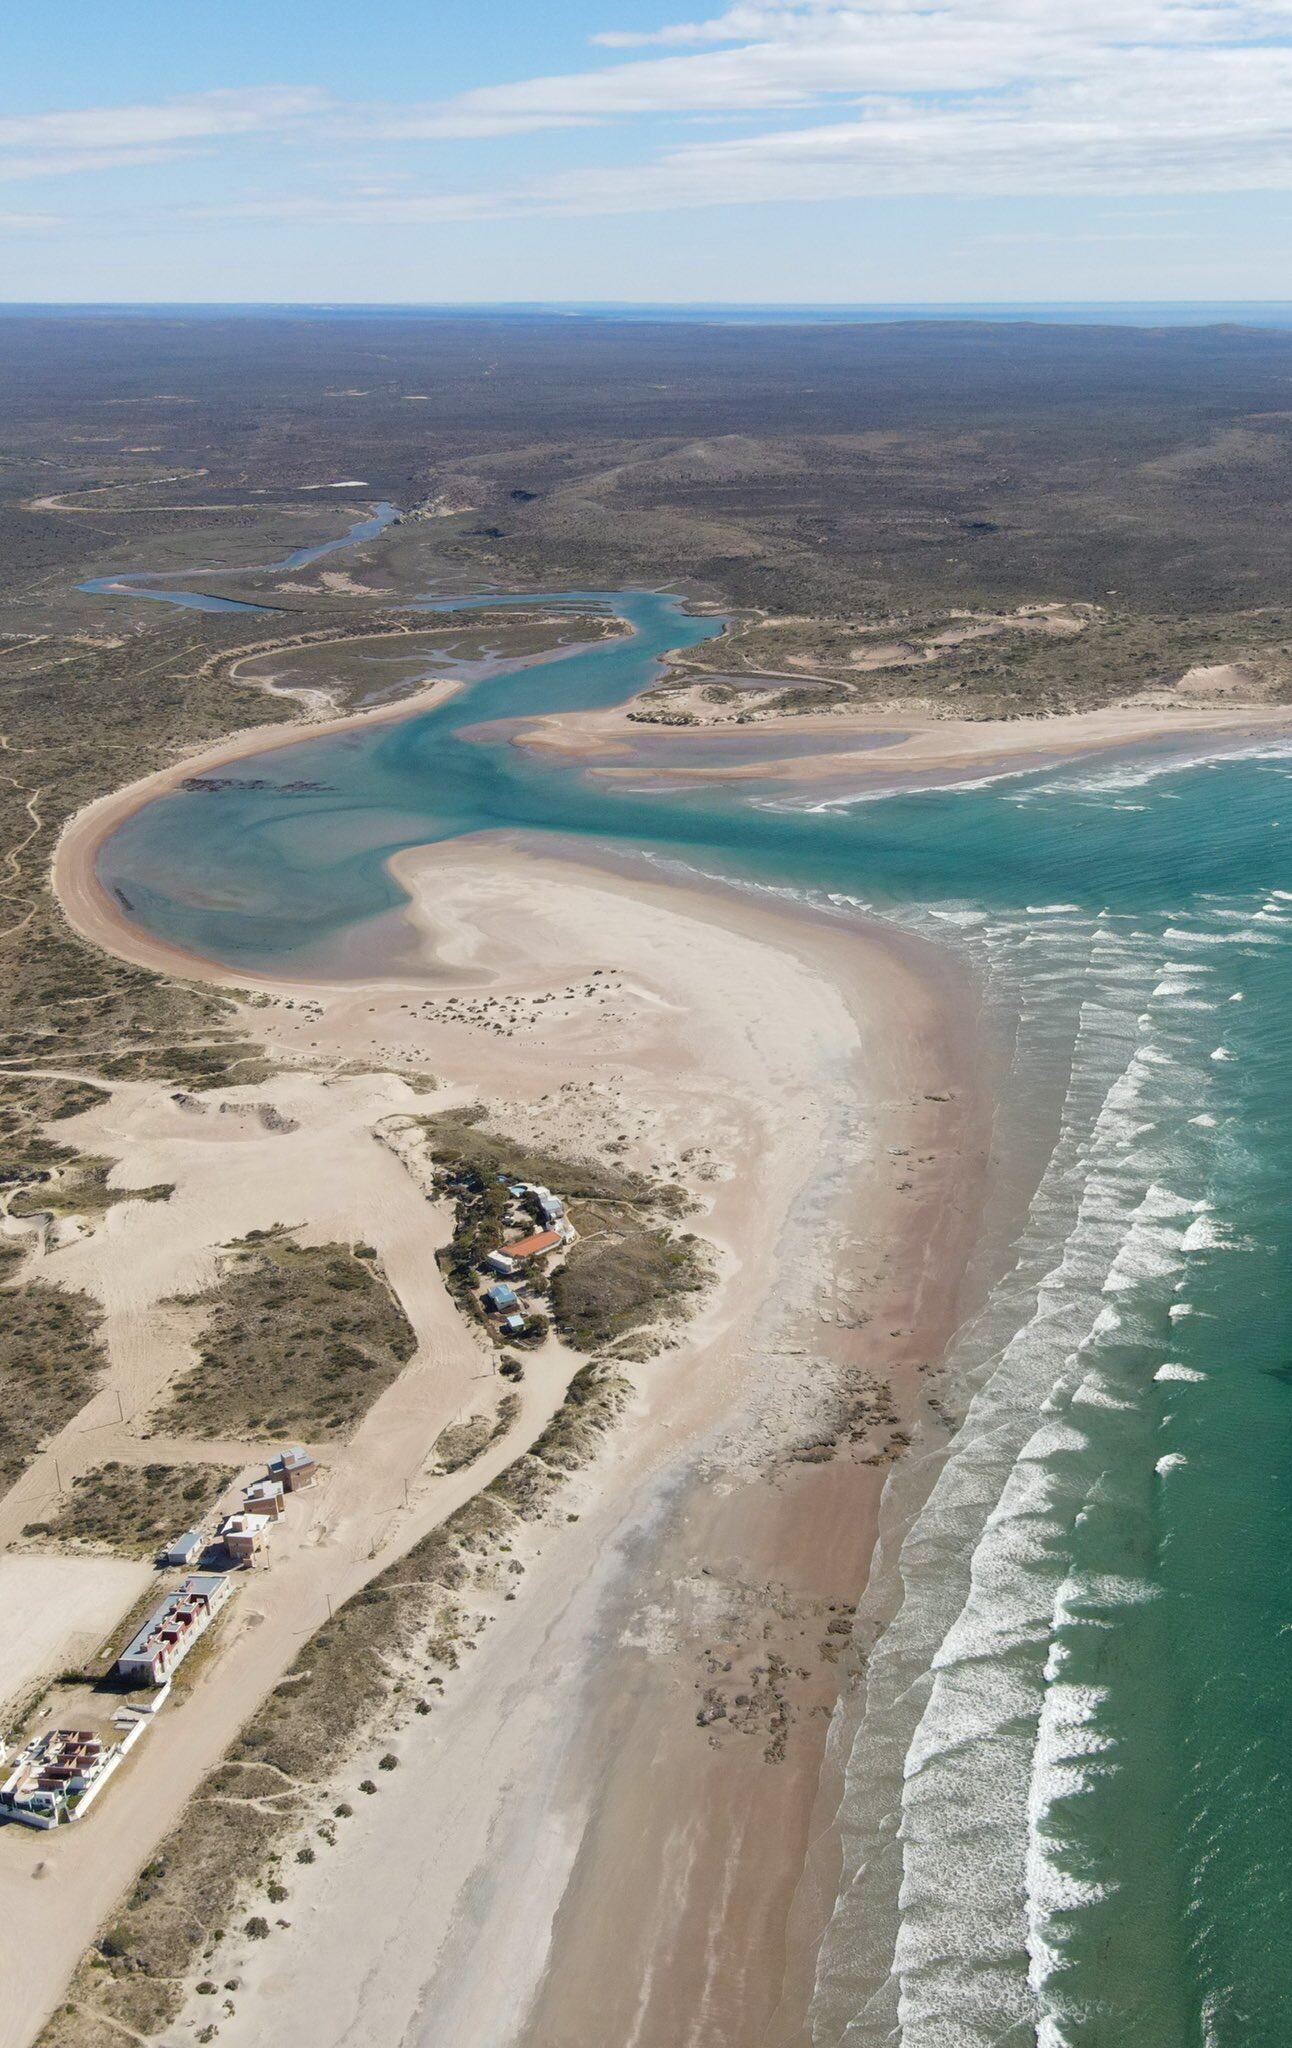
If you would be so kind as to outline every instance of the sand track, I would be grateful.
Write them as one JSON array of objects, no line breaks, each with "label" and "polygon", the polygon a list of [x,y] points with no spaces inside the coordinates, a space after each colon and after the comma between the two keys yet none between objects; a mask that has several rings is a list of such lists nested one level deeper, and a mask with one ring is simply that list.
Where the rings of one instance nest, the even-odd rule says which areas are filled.
[{"label": "sand track", "polygon": [[[543,1983],[565,1985],[559,2038],[584,2038],[598,2002],[604,1872],[618,1869],[639,1934],[617,1983],[616,2027],[632,2023],[643,2048],[676,2040],[676,1994],[759,2025],[802,1976],[807,1947],[788,1948],[836,1673],[816,1670],[789,1761],[773,1782],[695,1737],[691,1627],[679,1613],[670,1654],[639,1672],[621,1641],[642,1582],[691,1580],[705,1557],[744,1556],[810,1608],[864,1585],[884,1464],[779,1467],[835,1400],[836,1377],[860,1357],[916,1411],[922,1363],[944,1337],[973,1220],[964,1185],[979,1171],[973,1031],[950,1012],[941,969],[924,949],[880,932],[830,927],[728,892],[697,889],[490,835],[398,860],[435,982],[268,984],[240,1024],[299,1068],[230,1098],[272,1102],[297,1125],[290,1134],[183,1109],[156,1085],[128,1083],[63,1134],[118,1156],[121,1185],[177,1184],[168,1204],[120,1204],[100,1233],[50,1253],[51,1273],[103,1300],[121,1378],[142,1404],[176,1367],[183,1332],[164,1327],[164,1299],[209,1274],[216,1244],[273,1221],[374,1243],[418,1336],[418,1351],[274,1545],[271,1566],[237,1602],[219,1653],[82,1829],[0,1857],[0,1900],[16,1977],[0,2048],[20,2048],[54,2000],[83,1947],[192,1788],[326,1612],[478,1490],[540,1432],[576,1363],[555,1344],[527,1369],[518,1422],[478,1463],[448,1478],[427,1475],[429,1450],[444,1423],[477,1408],[489,1361],[444,1294],[431,1254],[443,1235],[413,1178],[374,1133],[391,1114],[482,1098],[559,1150],[614,1139],[618,1160],[653,1170],[674,1161],[698,1206],[694,1227],[717,1248],[721,1280],[681,1342],[639,1372],[636,1410],[576,1492],[579,1523],[545,1531],[520,1596],[471,1662],[470,1678],[406,1748],[400,1802],[378,1802],[319,1874],[338,1879],[289,1948],[234,1962],[249,1986],[227,2043],[304,2024],[318,2041],[512,2040]],[[63,835],[54,872],[61,902],[78,932],[163,971],[231,980],[129,928],[93,876],[96,846],[123,814],[193,763],[90,807]],[[540,1012],[522,1034],[442,1016],[442,997],[459,985],[482,1007],[583,980],[613,969],[614,1013],[588,997]],[[638,1734],[622,1754],[608,1734],[624,1682],[639,1694]],[[898,1183],[885,1140],[899,1137],[937,1163]],[[747,1846],[738,1883],[716,1884],[737,1819]],[[442,1084],[428,1102],[402,1077],[430,1071]],[[643,1853],[623,1864],[623,1826],[641,1831]],[[670,1959],[663,1978],[651,1970],[652,1942]],[[22,1880],[43,1859],[45,1884]]]}]

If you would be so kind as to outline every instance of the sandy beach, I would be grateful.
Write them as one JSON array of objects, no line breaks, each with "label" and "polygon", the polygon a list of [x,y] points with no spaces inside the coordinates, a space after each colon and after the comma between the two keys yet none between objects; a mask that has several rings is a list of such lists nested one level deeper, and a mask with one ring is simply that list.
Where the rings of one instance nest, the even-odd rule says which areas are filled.
[{"label": "sandy beach", "polygon": [[[398,857],[432,981],[269,983],[239,1022],[300,1071],[290,1083],[293,1121],[322,1133],[337,1067],[438,1078],[437,1107],[477,1098],[509,1129],[572,1153],[618,1138],[620,1161],[675,1175],[696,1206],[692,1226],[715,1250],[718,1277],[699,1315],[658,1357],[635,1369],[632,1407],[538,1541],[517,1599],[499,1610],[440,1707],[399,1734],[397,1793],[370,1803],[310,1869],[294,1872],[289,1927],[263,1946],[226,1938],[218,1967],[241,1986],[219,2028],[232,2048],[272,2027],[324,2041],[598,2043],[798,2041],[819,1931],[831,1904],[825,1735],[849,1667],[850,1614],[865,1584],[883,1481],[911,1431],[937,1431],[923,1392],[957,1314],[988,1142],[988,1102],[971,992],[932,950],[884,929],[802,917],[733,891],[697,887],[492,835]],[[135,932],[96,881],[96,848],[133,806],[191,774],[260,748],[259,733],[191,758],[84,811],[63,836],[54,867],[60,902],[83,937],[161,971],[232,983],[234,979]],[[138,1773],[128,1818],[57,1846],[66,1884],[58,1957],[68,1966],[174,1813]],[[184,1792],[281,1668],[259,1631],[256,1660],[213,1665],[190,1741],[172,1740],[170,1792]],[[443,1422],[463,1412],[471,1341],[464,1331],[453,1370],[428,1354],[399,1467],[417,1472]],[[341,1148],[330,1174],[315,1143],[308,1164],[331,1230],[368,1233],[367,1208]],[[414,1540],[461,1494],[422,1475],[411,1512],[385,1525],[371,1571]],[[512,1031],[444,1016],[442,997],[457,986],[498,1007],[549,997]],[[559,1398],[555,1370],[505,1449],[516,1456]],[[404,1082],[375,1078],[368,1108],[374,1126]],[[563,998],[600,968],[611,991],[596,1003]],[[226,1184],[211,1243],[237,1222]],[[45,1970],[32,1998],[55,1998],[58,1972]],[[335,1512],[346,1506],[344,1468],[333,1479]]]},{"label": "sandy beach", "polygon": [[464,686],[458,679],[440,678],[406,698],[356,714],[299,718],[239,730],[216,742],[183,751],[174,762],[92,802],[72,817],[60,836],[51,867],[51,886],[69,922],[82,936],[127,960],[184,978],[243,984],[247,978],[221,974],[212,963],[199,961],[144,934],[127,919],[97,878],[96,861],[101,845],[137,809],[177,788],[189,777],[208,774],[254,757],[327,735],[409,717],[446,701]]},{"label": "sandy beach", "polygon": [[[626,707],[546,715],[520,724],[512,736],[516,744],[577,759],[601,779],[639,781],[644,770],[666,781],[780,781],[815,786],[831,781],[843,788],[886,782],[959,779],[962,775],[1023,768],[1148,744],[1217,740],[1232,744],[1285,732],[1292,726],[1292,706],[1241,702],[1186,704],[1156,699],[1092,711],[991,721],[931,715],[914,706],[867,712],[760,716],[746,725],[715,719],[698,726],[633,723]],[[687,745],[696,741],[729,743],[728,758],[687,762]],[[757,740],[757,758],[737,759],[743,741]]]},{"label": "sandy beach", "polygon": [[[939,1443],[929,1381],[959,1317],[987,1167],[992,1049],[980,1041],[974,992],[939,952],[886,926],[832,920],[551,837],[491,834],[397,855],[391,869],[408,896],[398,973],[375,973],[339,941],[329,979],[258,981],[238,1023],[288,1063],[292,1117],[315,1134],[312,1201],[339,1235],[369,1231],[361,1184],[322,1163],[336,1125],[329,1074],[370,1071],[372,1130],[410,1079],[436,1078],[438,1107],[480,1100],[502,1128],[572,1156],[613,1143],[618,1161],[677,1178],[716,1257],[716,1280],[698,1318],[634,1376],[632,1406],[532,1548],[518,1597],[490,1612],[474,1654],[430,1715],[399,1730],[397,1794],[370,1803],[292,1884],[289,1911],[273,1942],[221,1941],[218,1969],[237,1989],[219,2018],[223,2048],[303,2030],[330,2047],[449,2048],[469,2039],[550,2048],[619,2041],[637,2048],[800,2048],[819,1937],[834,1902],[830,1719],[856,1684],[850,1617],[867,1583],[885,1478],[909,1441]],[[1285,706],[1139,707],[1005,725],[892,716],[776,721],[786,754],[668,767],[688,733],[629,725],[621,709],[528,720],[511,736],[626,778],[644,734],[652,774],[829,780],[957,776],[1163,740],[1236,740],[1287,729]],[[248,982],[136,930],[96,877],[98,847],[132,810],[184,780],[302,735],[274,726],[207,748],[91,806],[70,823],[55,854],[54,885],[71,924],[91,942],[167,974],[245,988]],[[425,1463],[437,1431],[469,1410],[472,1349],[449,1309],[421,1303],[461,1362],[424,1376],[399,1471],[415,1475],[417,1511],[384,1524],[374,1571],[463,1497],[462,1486],[426,1488]],[[80,1842],[59,1958],[64,1971],[171,1816],[139,1789],[126,1830]],[[193,1762],[209,1759],[281,1668],[262,1649],[210,1677]],[[551,1413],[574,1361],[554,1355],[502,1457],[517,1454]],[[236,1223],[225,1194],[206,1231],[213,1247]],[[376,1751],[341,1772],[338,1796],[374,1765]],[[383,1452],[364,1427],[355,1472]],[[350,1483],[342,1460],[332,1482],[339,1513]],[[207,2017],[191,2000],[182,2033]]]}]

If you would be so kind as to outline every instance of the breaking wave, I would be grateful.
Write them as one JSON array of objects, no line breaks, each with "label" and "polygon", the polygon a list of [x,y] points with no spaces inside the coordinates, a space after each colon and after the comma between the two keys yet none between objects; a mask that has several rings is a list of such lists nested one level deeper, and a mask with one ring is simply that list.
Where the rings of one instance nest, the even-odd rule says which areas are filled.
[{"label": "breaking wave", "polygon": [[[890,1483],[880,1557],[856,1624],[865,1682],[832,1731],[845,1785],[838,1818],[845,1876],[820,1958],[811,2025],[816,2048],[966,2048],[966,2043],[1135,2041],[1138,2048],[1177,2048],[1179,2015],[1178,1933],[1155,1920],[1152,1892],[1098,1850],[1109,1813],[1150,1815],[1158,1785],[1134,1726],[1164,1607],[1157,1543],[1158,1489],[1192,1483],[1190,1455],[1162,1444],[1172,1395],[1211,1376],[1175,1356],[1198,1264],[1246,1244],[1222,1212],[1213,1133],[1231,1120],[1227,1064],[1194,1018],[1235,993],[1230,979],[1269,942],[1269,891],[1142,916],[1042,903],[1014,913],[974,902],[900,911],[903,922],[969,953],[987,998],[1012,1033],[1009,1140],[1025,1147],[1048,1120],[1049,1148],[1009,1261],[953,1347],[943,1375],[960,1424],[948,1443],[929,1435]],[[1117,1929],[1132,1894],[1140,1982]]]}]

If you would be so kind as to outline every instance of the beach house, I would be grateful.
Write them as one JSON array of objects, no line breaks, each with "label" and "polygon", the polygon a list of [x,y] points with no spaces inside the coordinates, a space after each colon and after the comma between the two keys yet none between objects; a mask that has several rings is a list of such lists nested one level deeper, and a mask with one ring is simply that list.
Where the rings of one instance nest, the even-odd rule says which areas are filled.
[{"label": "beach house", "polygon": [[316,1482],[318,1471],[316,1462],[301,1446],[293,1446],[268,1461],[268,1473],[270,1480],[280,1482],[285,1492],[290,1493],[312,1485]]},{"label": "beach house", "polygon": [[278,1521],[285,1511],[286,1504],[284,1486],[280,1480],[266,1478],[255,1481],[243,1490],[243,1508],[245,1513],[267,1517],[271,1521]]},{"label": "beach house", "polygon": [[264,1547],[272,1522],[268,1514],[241,1512],[226,1518],[220,1527],[219,1538],[230,1557],[239,1564],[251,1564]]},{"label": "beach house", "polygon": [[[61,1729],[47,1730],[26,1744],[0,1787],[0,1814],[32,1827],[47,1829],[77,1818],[87,1808],[121,1760],[130,1743],[106,1743],[89,1729]],[[138,1735],[146,1724],[140,1719],[131,1733]]]},{"label": "beach house", "polygon": [[543,1256],[559,1248],[566,1241],[561,1229],[547,1229],[510,1243],[504,1247],[506,1253],[515,1262],[522,1263],[534,1258]]},{"label": "beach house", "polygon": [[155,1608],[119,1656],[114,1669],[129,1684],[163,1686],[231,1595],[233,1583],[226,1573],[194,1574]]}]

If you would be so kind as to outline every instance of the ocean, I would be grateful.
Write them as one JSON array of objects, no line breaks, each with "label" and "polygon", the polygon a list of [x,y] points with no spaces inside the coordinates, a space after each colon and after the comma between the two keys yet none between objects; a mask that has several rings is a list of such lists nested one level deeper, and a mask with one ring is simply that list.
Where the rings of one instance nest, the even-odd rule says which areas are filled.
[{"label": "ocean", "polygon": [[949,1445],[917,1445],[889,1482],[883,1547],[857,1633],[869,1648],[864,1687],[831,1730],[843,1778],[844,1879],[821,1955],[810,2025],[820,2046],[1278,2048],[1292,2038],[1292,1345],[1289,1341],[1292,1132],[1292,753],[1272,744],[1196,759],[1174,751],[988,776],[949,788],[813,792],[760,784],[663,786],[649,767],[617,787],[471,727],[527,713],[615,703],[650,683],[659,654],[720,630],[659,592],[568,593],[623,614],[634,635],[478,681],[436,709],[238,761],[214,788],[168,794],[135,813],[103,847],[99,872],[133,919],[171,942],[244,970],[313,974],[338,958],[396,962],[408,939],[386,862],[393,850],[490,828],[547,833],[644,853],[847,920],[879,916],[950,950],[971,969],[1002,1055],[993,1151],[1002,1168],[977,1309],[952,1343],[947,1396],[959,1423]]}]

